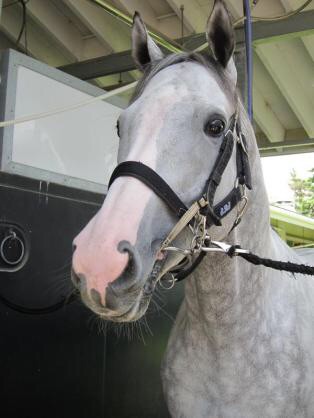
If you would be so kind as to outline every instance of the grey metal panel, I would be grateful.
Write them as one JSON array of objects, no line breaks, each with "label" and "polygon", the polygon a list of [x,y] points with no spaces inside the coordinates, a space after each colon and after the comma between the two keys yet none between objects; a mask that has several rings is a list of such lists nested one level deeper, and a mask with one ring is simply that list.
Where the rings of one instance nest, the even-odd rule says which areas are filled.
[{"label": "grey metal panel", "polygon": [[[12,83],[12,78],[16,77],[16,68],[12,62],[12,55],[6,52],[1,55],[1,73],[0,96],[0,110],[1,120],[6,120],[14,118],[14,112],[16,92],[16,84]],[[0,128],[0,154],[1,158],[0,163],[0,169],[3,170],[11,161],[12,150],[13,126],[10,126],[6,128]]]},{"label": "grey metal panel", "polygon": [[[17,77],[18,66],[22,66],[88,94],[94,96],[98,96],[104,93],[104,91],[88,83],[82,81],[70,75],[27,56],[14,50],[9,49],[1,54],[1,66],[0,103],[0,112],[1,120],[7,120],[14,119]],[[27,166],[19,163],[12,162],[13,135],[14,125],[3,128],[0,128],[0,170],[38,179],[49,182],[57,182],[72,187],[89,190],[94,192],[105,193],[106,187],[100,184],[85,180],[48,171],[39,168]],[[123,109],[127,105],[120,97],[111,97],[108,102]]]},{"label": "grey metal panel", "polygon": [[134,62],[130,51],[125,51],[113,54],[107,56],[99,57],[76,63],[66,65],[58,68],[60,70],[79,78],[83,80],[87,80],[108,75],[117,74],[115,73],[131,71],[135,69]]},{"label": "grey metal panel", "polygon": [[[314,31],[314,10],[303,12],[286,19],[271,21],[257,21],[252,23],[252,33],[253,41],[259,41],[266,39],[288,35],[296,34],[296,36],[301,36],[303,32]],[[184,47],[190,50],[195,49],[206,42],[206,38],[205,33],[199,33],[184,38]],[[237,45],[245,43],[245,35],[243,27],[238,27],[235,29],[236,41]]]},{"label": "grey metal panel", "polygon": [[[299,13],[286,19],[279,20],[275,21],[261,21],[253,23],[253,41],[256,41],[269,38],[277,37],[294,34],[297,34],[297,36],[302,36],[302,32],[314,31],[314,10],[310,10],[305,12]],[[243,35],[243,42],[244,40],[244,33]]]},{"label": "grey metal panel", "polygon": [[314,142],[314,138],[311,139],[305,138],[301,140],[298,139],[273,143],[272,144],[263,142],[259,144],[259,149],[262,157],[266,157],[267,156],[286,155],[313,152]]},{"label": "grey metal panel", "polygon": [[[6,117],[6,112],[9,110],[6,106],[7,97],[8,97],[7,91],[8,85],[8,69],[9,65],[8,61],[10,55],[5,53],[1,55],[0,62],[0,78],[1,76],[0,85],[0,119],[5,121]],[[0,168],[1,170],[4,150],[5,134],[7,134],[7,129],[6,131],[2,128],[0,128]]]}]

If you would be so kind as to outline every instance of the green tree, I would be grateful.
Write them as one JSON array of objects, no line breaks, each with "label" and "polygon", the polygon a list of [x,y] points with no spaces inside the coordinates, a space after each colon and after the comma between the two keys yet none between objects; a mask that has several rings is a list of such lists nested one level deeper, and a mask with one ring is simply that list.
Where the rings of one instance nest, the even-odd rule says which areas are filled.
[{"label": "green tree", "polygon": [[309,169],[310,177],[306,179],[301,179],[297,177],[295,170],[292,170],[291,175],[291,180],[289,185],[294,192],[295,204],[295,209],[298,213],[314,218],[314,168],[310,170]]}]

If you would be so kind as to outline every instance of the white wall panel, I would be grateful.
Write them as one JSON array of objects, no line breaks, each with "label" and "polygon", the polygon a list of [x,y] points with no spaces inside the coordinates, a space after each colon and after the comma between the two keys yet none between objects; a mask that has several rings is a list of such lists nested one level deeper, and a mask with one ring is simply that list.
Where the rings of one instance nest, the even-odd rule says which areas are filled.
[{"label": "white wall panel", "polygon": [[[17,163],[80,179],[106,185],[116,162],[118,139],[116,132],[116,121],[121,111],[120,107],[102,101],[71,111],[14,126],[13,136],[12,163]],[[17,79],[15,109],[15,118],[77,103],[85,100],[92,96],[63,83],[20,65],[17,71]]]}]

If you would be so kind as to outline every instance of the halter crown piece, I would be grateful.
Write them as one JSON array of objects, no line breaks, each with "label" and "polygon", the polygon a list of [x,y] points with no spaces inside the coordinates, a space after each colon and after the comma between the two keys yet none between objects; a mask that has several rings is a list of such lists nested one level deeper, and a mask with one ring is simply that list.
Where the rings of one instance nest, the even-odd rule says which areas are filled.
[{"label": "halter crown piece", "polygon": [[[175,282],[183,280],[194,270],[209,251],[228,252],[231,246],[227,244],[211,240],[208,230],[212,225],[221,226],[221,221],[231,210],[237,206],[237,216],[229,233],[240,223],[247,204],[246,188],[252,189],[250,168],[245,137],[241,131],[237,111],[231,118],[230,124],[224,135],[215,164],[206,183],[201,197],[188,208],[162,177],[149,167],[139,162],[133,161],[124,161],[114,169],[109,182],[108,189],[115,179],[122,176],[128,176],[136,178],[152,189],[167,205],[179,219],[177,223],[166,238],[161,244],[160,251],[174,251],[182,253],[185,257],[182,262],[170,270],[167,274],[172,287]],[[233,151],[234,145],[236,146],[236,176],[234,187],[226,197],[217,204],[213,205],[215,195]],[[189,248],[183,249],[170,245],[186,226],[192,231],[192,239]],[[246,252],[246,250],[236,249],[237,253]]]}]

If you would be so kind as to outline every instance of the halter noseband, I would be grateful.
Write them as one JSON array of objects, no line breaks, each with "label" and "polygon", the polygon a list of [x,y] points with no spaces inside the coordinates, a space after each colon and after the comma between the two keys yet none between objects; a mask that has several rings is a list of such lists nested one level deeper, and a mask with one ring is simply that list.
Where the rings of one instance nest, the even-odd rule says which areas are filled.
[{"label": "halter noseband", "polygon": [[[201,198],[194,202],[189,209],[161,176],[149,167],[142,163],[134,161],[126,161],[121,163],[114,170],[109,181],[108,190],[116,178],[123,176],[134,177],[141,181],[157,194],[179,219],[178,223],[174,227],[161,245],[160,251],[179,251],[186,255],[189,262],[188,266],[185,260],[170,271],[174,281],[180,281],[189,275],[201,261],[206,254],[204,250],[204,243],[209,244],[210,238],[206,233],[208,228],[213,225],[221,225],[221,220],[236,206],[243,202],[243,207],[239,210],[231,231],[240,223],[247,201],[245,192],[246,188],[251,189],[251,176],[245,137],[241,131],[236,112],[232,117],[229,127],[224,135],[215,164],[205,185]],[[232,155],[234,144],[236,144],[236,174],[235,185],[228,195],[217,204],[213,205],[215,195],[223,174]],[[184,250],[169,246],[186,226],[190,226],[193,232],[192,249]],[[197,259],[191,260],[191,254],[197,254]]]}]

